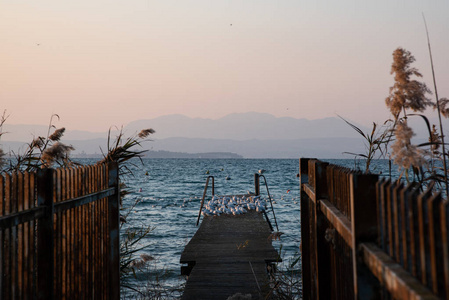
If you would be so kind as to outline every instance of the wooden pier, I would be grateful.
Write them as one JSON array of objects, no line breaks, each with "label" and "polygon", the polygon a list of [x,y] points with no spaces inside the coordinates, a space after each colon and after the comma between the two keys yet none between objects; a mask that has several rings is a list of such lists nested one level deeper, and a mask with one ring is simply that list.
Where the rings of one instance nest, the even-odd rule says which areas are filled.
[{"label": "wooden pier", "polygon": [[182,299],[225,299],[237,293],[245,295],[251,294],[252,299],[264,299],[269,290],[267,266],[280,260],[277,252],[272,245],[271,230],[263,215],[254,211],[251,211],[243,215],[236,215],[206,216],[203,220],[200,227],[183,251],[180,262],[189,266],[182,268],[184,274],[189,275]]}]

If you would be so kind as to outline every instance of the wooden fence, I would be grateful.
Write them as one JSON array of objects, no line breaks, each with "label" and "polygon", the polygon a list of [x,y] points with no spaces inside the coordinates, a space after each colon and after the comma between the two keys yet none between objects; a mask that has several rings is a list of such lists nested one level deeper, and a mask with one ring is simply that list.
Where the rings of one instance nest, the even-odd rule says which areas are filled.
[{"label": "wooden fence", "polygon": [[0,299],[119,299],[119,199],[118,170],[116,162],[111,164],[62,169],[44,169],[34,172],[3,174],[0,179]]},{"label": "wooden fence", "polygon": [[420,194],[418,188],[412,184],[406,186],[383,179],[379,180],[378,175],[368,175],[312,159],[300,159],[301,198],[301,226],[303,281],[303,299],[449,299],[449,202],[443,199],[439,193],[433,195],[428,191]]}]

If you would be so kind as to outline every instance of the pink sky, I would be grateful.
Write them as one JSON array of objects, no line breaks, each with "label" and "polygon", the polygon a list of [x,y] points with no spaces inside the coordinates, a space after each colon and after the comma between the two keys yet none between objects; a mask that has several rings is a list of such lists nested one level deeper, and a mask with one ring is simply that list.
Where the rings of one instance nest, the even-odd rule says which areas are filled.
[{"label": "pink sky", "polygon": [[75,130],[105,131],[112,125],[125,125],[130,121],[172,114],[216,119],[233,112],[257,111],[282,116],[313,119],[341,115],[364,125],[389,118],[384,101],[394,80],[389,73],[394,49],[400,46],[412,52],[417,60],[414,66],[423,73],[425,82],[433,89],[425,31],[421,13],[425,13],[429,27],[440,97],[449,97],[449,2],[445,0],[425,1],[320,1],[320,5],[312,1],[274,0],[232,1],[96,1],[14,1],[0,2],[0,109],[6,109],[10,116],[8,122],[12,124],[47,124],[52,113],[60,114],[62,126]]}]

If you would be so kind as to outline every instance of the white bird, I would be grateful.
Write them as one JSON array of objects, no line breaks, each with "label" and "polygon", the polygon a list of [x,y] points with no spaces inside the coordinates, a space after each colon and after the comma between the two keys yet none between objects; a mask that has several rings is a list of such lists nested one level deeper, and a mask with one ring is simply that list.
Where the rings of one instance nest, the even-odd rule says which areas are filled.
[{"label": "white bird", "polygon": [[263,206],[256,206],[256,211],[259,212],[263,212],[265,210]]}]

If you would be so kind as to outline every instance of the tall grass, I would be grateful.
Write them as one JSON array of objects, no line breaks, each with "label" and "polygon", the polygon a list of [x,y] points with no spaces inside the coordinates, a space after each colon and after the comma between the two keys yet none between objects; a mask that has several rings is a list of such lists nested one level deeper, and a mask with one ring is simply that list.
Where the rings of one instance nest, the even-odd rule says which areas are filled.
[{"label": "tall grass", "polygon": [[[344,152],[366,160],[365,173],[370,172],[370,163],[375,157],[390,159],[401,171],[399,180],[418,182],[422,188],[432,182],[436,182],[435,187],[448,191],[446,158],[448,154],[445,149],[443,129],[440,115],[449,116],[449,109],[446,115],[446,106],[449,102],[446,98],[440,99],[438,98],[435,80],[433,62],[428,34],[426,27],[436,98],[436,103],[432,102],[428,97],[432,93],[425,83],[418,80],[423,75],[411,65],[415,62],[414,56],[408,51],[402,48],[397,48],[393,53],[393,61],[390,73],[394,75],[394,85],[390,87],[389,94],[385,101],[387,107],[392,115],[392,119],[388,119],[380,130],[376,131],[377,127],[375,123],[370,134],[365,133],[356,126],[341,118],[365,139],[366,153],[356,153]],[[412,143],[412,139],[415,134],[407,120],[412,117],[418,117],[423,120],[429,134],[428,141],[417,145]],[[435,107],[438,112],[440,133],[435,125],[431,126],[427,117],[423,114],[428,107]],[[438,151],[441,146],[442,152]],[[439,167],[442,163],[443,168]]]}]

